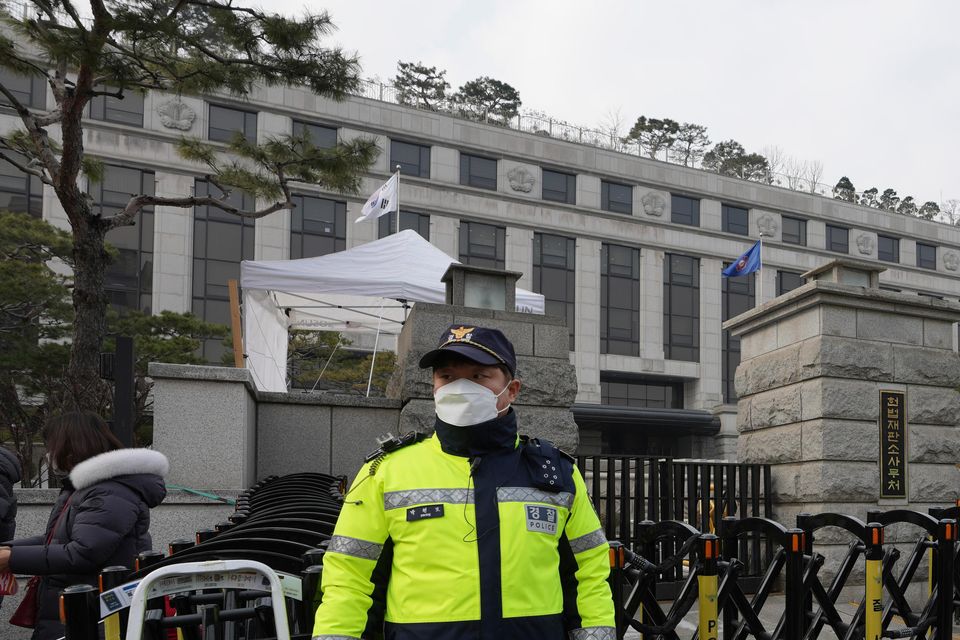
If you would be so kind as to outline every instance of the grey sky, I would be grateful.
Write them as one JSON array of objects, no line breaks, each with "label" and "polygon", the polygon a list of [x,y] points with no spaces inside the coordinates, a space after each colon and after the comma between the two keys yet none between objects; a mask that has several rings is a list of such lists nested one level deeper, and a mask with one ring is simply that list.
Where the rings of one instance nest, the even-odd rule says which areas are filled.
[{"label": "grey sky", "polygon": [[[360,55],[365,76],[393,77],[397,60],[418,61],[444,68],[453,88],[483,74],[508,82],[520,91],[524,106],[584,126],[600,125],[609,111],[619,108],[628,129],[640,114],[706,124],[713,141],[734,138],[752,152],[773,144],[800,160],[821,160],[825,169],[821,181],[831,184],[846,173],[858,189],[891,187],[922,202],[960,196],[960,179],[955,164],[960,146],[960,3],[947,0],[921,2],[848,0],[788,2],[778,0],[631,2],[518,1],[368,2],[361,0],[324,0],[310,6],[328,9],[340,30],[331,39]],[[263,5],[284,12],[300,12],[303,0],[276,0]]]}]

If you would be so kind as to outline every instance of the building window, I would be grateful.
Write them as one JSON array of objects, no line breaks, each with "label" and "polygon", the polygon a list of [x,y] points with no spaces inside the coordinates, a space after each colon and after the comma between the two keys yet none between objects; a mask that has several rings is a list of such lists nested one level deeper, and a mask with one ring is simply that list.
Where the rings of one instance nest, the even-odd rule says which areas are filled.
[{"label": "building window", "polygon": [[640,308],[640,250],[636,248],[603,243],[601,253],[601,353],[615,354],[631,356],[639,356]]},{"label": "building window", "polygon": [[[143,127],[144,106],[144,94],[135,90],[124,91],[124,99],[101,95],[91,98],[89,115],[91,119],[128,125],[138,127]],[[100,88],[104,90],[113,90],[110,88]]]},{"label": "building window", "polygon": [[801,274],[787,271],[777,271],[777,294],[778,296],[793,290],[803,285],[805,281]]},{"label": "building window", "polygon": [[632,202],[632,186],[605,181],[601,181],[601,208],[604,210],[619,213],[623,213],[632,215],[633,211]]},{"label": "building window", "polygon": [[[42,218],[42,199],[43,185],[40,178],[22,173],[17,167],[4,160],[0,159],[0,211],[8,211],[22,213],[27,213],[38,218]],[[19,162],[26,164],[28,160],[21,154],[7,151],[6,153]]]},{"label": "building window", "polygon": [[674,360],[699,361],[699,260],[691,257],[673,254],[666,254],[664,264],[664,342],[665,358]]},{"label": "building window", "polygon": [[[750,310],[755,306],[755,273],[747,276],[722,278],[722,317],[724,321]],[[740,337],[732,335],[730,331],[724,330],[722,338],[722,382],[725,403],[733,403],[737,397],[734,384],[736,368],[740,362],[741,352],[741,344]]]},{"label": "building window", "polygon": [[[192,310],[195,315],[208,322],[231,326],[228,283],[231,279],[240,280],[240,261],[254,259],[255,220],[228,213],[214,206],[198,205],[193,210],[194,218]],[[202,340],[199,355],[211,364],[219,364],[227,350],[219,337]],[[255,208],[255,198],[235,189],[227,199],[227,203],[242,210],[250,211]],[[196,179],[193,191],[197,197],[211,196],[218,199],[224,195],[218,188],[201,179]]]},{"label": "building window", "polygon": [[[6,68],[0,68],[0,83],[24,106],[28,108],[45,109],[46,105],[46,81],[42,76],[32,74],[23,75]],[[0,94],[0,106],[10,104],[6,97]]]},{"label": "building window", "polygon": [[[400,230],[411,229],[415,231],[425,239],[429,241],[430,237],[430,219],[429,215],[405,211],[401,211],[400,220]],[[378,220],[378,227],[379,225],[378,237],[383,238],[396,232],[397,231],[396,220],[396,213],[392,212],[381,216]]]},{"label": "building window", "polygon": [[722,228],[723,232],[733,233],[746,236],[749,236],[749,209],[723,204],[721,208]]},{"label": "building window", "polygon": [[806,220],[784,216],[782,216],[782,241],[785,243],[806,246],[807,240],[806,228],[807,224]]},{"label": "building window", "polygon": [[320,197],[296,194],[291,198],[296,205],[291,214],[291,241],[290,258],[295,259],[320,256],[345,250],[346,203]]},{"label": "building window", "polygon": [[898,238],[881,235],[878,235],[878,259],[885,262],[899,263],[899,240]]},{"label": "building window", "polygon": [[552,201],[570,204],[575,204],[576,200],[576,175],[568,174],[546,169],[542,169],[542,199]]},{"label": "building window", "polygon": [[826,227],[826,249],[838,253],[849,253],[849,229],[828,224]]},{"label": "building window", "polygon": [[401,174],[417,177],[430,178],[430,147],[396,140],[391,140],[391,147],[390,168],[392,172],[399,164]]},{"label": "building window", "polygon": [[926,269],[936,270],[937,266],[936,257],[936,246],[916,242],[916,248],[917,266]]},{"label": "building window", "polygon": [[505,269],[505,228],[487,224],[465,221],[460,223],[459,239],[460,251],[459,260],[465,264],[482,267],[501,269]]},{"label": "building window", "polygon": [[700,224],[700,200],[679,195],[671,194],[671,221],[675,223],[698,227]]},{"label": "building window", "polygon": [[600,376],[601,392],[601,404],[608,405],[647,408],[683,409],[683,383],[678,381],[662,380],[612,372],[601,372]]},{"label": "building window", "polygon": [[[104,278],[104,287],[111,305],[118,310],[139,310],[150,314],[151,307],[153,264],[154,216],[153,207],[143,207],[134,225],[119,227],[108,232],[104,240],[118,251],[116,257],[108,266]],[[105,164],[102,182],[92,185],[91,194],[94,199],[94,212],[105,218],[113,217],[126,207],[131,197],[137,195],[155,195],[155,179],[154,172],[133,168]]]},{"label": "building window", "polygon": [[535,233],[533,241],[533,285],[534,291],[543,295],[545,299],[545,314],[562,317],[566,321],[569,331],[569,347],[571,351],[575,349],[575,261],[576,239],[547,234]]},{"label": "building window", "polygon": [[213,141],[231,142],[237,133],[241,133],[246,140],[253,143],[257,142],[257,113],[229,107],[210,104],[209,109],[209,117],[208,138]]},{"label": "building window", "polygon": [[338,132],[337,128],[301,121],[293,121],[293,135],[298,136],[307,136],[310,142],[314,147],[322,149],[331,149],[337,146],[338,140]]},{"label": "building window", "polygon": [[497,161],[492,159],[460,153],[460,184],[468,186],[493,190],[497,190]]}]

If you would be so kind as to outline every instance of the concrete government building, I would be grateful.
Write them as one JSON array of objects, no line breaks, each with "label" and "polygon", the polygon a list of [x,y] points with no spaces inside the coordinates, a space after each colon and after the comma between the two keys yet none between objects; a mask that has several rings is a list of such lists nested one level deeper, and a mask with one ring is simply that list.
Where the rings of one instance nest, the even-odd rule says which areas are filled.
[{"label": "concrete government building", "polygon": [[[729,458],[736,457],[736,407],[733,375],[740,358],[740,342],[720,329],[722,321],[802,284],[801,274],[841,255],[883,263],[883,287],[956,301],[960,295],[960,228],[595,147],[360,97],[336,103],[299,88],[256,90],[246,102],[223,96],[130,95],[123,101],[99,96],[91,105],[85,129],[86,150],[108,164],[104,182],[90,192],[107,216],[136,192],[175,196],[206,192],[202,168],[178,158],[174,145],[183,134],[222,143],[238,131],[255,140],[308,128],[318,146],[361,136],[375,137],[382,152],[355,198],[305,185],[297,190],[297,208],[250,222],[212,209],[158,207],[144,214],[136,226],[112,231],[107,239],[121,251],[107,278],[111,300],[116,306],[195,313],[210,321],[229,324],[227,280],[238,277],[240,260],[302,258],[343,250],[384,236],[395,223],[393,215],[372,223],[353,224],[367,195],[383,182],[397,163],[402,166],[400,227],[414,229],[451,256],[467,263],[523,272],[519,285],[546,295],[548,312],[566,317],[579,386],[574,413],[581,430],[581,451]],[[66,228],[68,223],[51,189],[0,161],[0,209],[27,211]],[[763,278],[722,279],[720,270],[754,243],[761,230],[765,233]],[[2,81],[32,107],[45,108],[54,103],[44,82],[0,71]],[[0,107],[0,131],[20,125],[12,111]],[[219,361],[221,345],[210,340],[203,352],[212,361]]]}]

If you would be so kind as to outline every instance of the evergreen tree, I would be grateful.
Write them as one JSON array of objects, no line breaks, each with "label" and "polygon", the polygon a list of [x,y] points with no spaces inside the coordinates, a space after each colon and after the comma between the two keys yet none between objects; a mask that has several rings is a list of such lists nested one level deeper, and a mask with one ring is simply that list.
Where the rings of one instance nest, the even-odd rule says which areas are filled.
[{"label": "evergreen tree", "polygon": [[702,165],[704,169],[715,171],[721,174],[747,180],[758,181],[766,181],[770,173],[769,163],[765,157],[756,153],[747,154],[741,144],[734,140],[728,140],[718,143],[708,152],[704,156]]},{"label": "evergreen tree", "polygon": [[833,194],[835,199],[853,203],[857,203],[857,196],[855,188],[853,184],[847,176],[842,176],[833,189]]},{"label": "evergreen tree", "polygon": [[896,212],[901,200],[896,191],[891,188],[886,188],[879,197],[877,206],[882,210],[893,212]]},{"label": "evergreen tree", "polygon": [[669,150],[673,161],[686,166],[695,167],[701,162],[711,142],[707,134],[707,127],[691,123],[684,123],[679,126],[675,136],[675,141]]},{"label": "evergreen tree", "polygon": [[877,208],[879,207],[878,192],[879,194],[878,188],[872,187],[862,193],[859,200],[859,205]]},{"label": "evergreen tree", "polygon": [[660,152],[669,150],[675,142],[680,129],[679,123],[670,119],[657,119],[640,116],[628,134],[626,140],[638,145],[638,151],[645,151],[650,158],[656,158]]},{"label": "evergreen tree", "polygon": [[465,83],[451,98],[455,108],[460,115],[476,120],[504,125],[517,116],[522,103],[518,91],[510,85],[504,82],[484,76]]},{"label": "evergreen tree", "polygon": [[919,217],[928,220],[934,220],[941,212],[940,207],[935,201],[926,201],[915,214]]},{"label": "evergreen tree", "polygon": [[398,72],[394,79],[393,84],[397,91],[397,99],[402,104],[437,111],[447,98],[447,90],[451,87],[445,78],[446,70],[437,70],[437,67],[428,67],[419,62],[415,63],[398,61]]},{"label": "evergreen tree", "polygon": [[261,209],[241,211],[223,198],[134,194],[122,209],[101,214],[81,188],[80,173],[96,182],[103,168],[84,148],[84,115],[91,100],[101,96],[120,99],[134,92],[149,90],[194,94],[226,92],[243,98],[258,84],[269,86],[299,84],[326,98],[340,99],[360,85],[358,60],[320,42],[333,26],[326,12],[295,19],[236,5],[228,0],[91,0],[92,20],[82,19],[73,0],[30,0],[31,11],[13,13],[0,4],[0,16],[19,33],[17,40],[0,34],[0,65],[19,74],[34,74],[45,79],[56,104],[49,112],[28,109],[11,89],[0,82],[0,95],[16,114],[23,128],[0,136],[0,162],[8,162],[52,188],[69,221],[72,235],[74,321],[67,377],[76,383],[73,406],[96,409],[100,392],[96,382],[99,356],[106,332],[107,298],[102,282],[110,257],[103,239],[110,230],[136,223],[140,210],[148,206],[192,207],[206,204],[239,216],[258,218],[293,206],[291,181],[319,184],[336,191],[357,192],[362,174],[377,156],[372,139],[340,143],[332,150],[315,148],[306,136],[281,136],[258,142],[247,141],[238,135],[230,145],[230,159],[213,146],[197,139],[182,139],[179,154],[208,168],[207,180],[228,194],[239,188],[267,203]]}]

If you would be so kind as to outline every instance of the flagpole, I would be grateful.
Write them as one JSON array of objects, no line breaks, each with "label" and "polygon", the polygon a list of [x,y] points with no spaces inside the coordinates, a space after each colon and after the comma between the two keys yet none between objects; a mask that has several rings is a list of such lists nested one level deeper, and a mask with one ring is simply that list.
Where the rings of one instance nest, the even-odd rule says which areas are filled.
[{"label": "flagpole", "polygon": [[395,167],[397,179],[396,208],[396,232],[399,233],[400,229],[400,173],[401,165],[399,164]]}]

